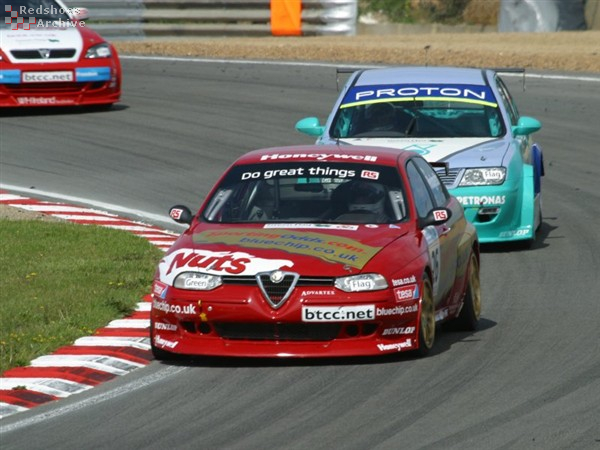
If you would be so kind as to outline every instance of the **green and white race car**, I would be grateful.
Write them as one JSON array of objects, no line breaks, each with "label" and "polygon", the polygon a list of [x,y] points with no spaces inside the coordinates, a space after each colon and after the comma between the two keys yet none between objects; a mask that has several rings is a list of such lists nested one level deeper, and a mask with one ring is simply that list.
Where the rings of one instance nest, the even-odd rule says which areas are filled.
[{"label": "green and white race car", "polygon": [[465,210],[467,218],[475,225],[481,243],[520,241],[533,242],[542,221],[541,177],[545,174],[541,147],[530,136],[541,128],[541,123],[533,117],[520,116],[513,98],[499,74],[502,70],[444,67],[397,67],[360,70],[353,72],[341,92],[324,126],[317,117],[307,117],[296,123],[296,130],[318,138],[316,144],[361,145],[373,145],[414,151],[436,166],[436,171],[452,195],[458,198]]}]

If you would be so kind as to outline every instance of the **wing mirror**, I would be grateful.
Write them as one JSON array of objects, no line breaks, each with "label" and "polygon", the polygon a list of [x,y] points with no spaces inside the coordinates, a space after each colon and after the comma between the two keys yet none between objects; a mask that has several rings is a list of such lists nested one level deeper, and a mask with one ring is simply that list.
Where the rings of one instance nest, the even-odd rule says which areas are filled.
[{"label": "wing mirror", "polygon": [[325,126],[321,125],[318,118],[314,117],[308,117],[298,121],[295,126],[296,130],[302,133],[312,136],[320,136],[325,132]]},{"label": "wing mirror", "polygon": [[512,131],[515,136],[527,136],[541,129],[542,125],[537,119],[531,117],[523,116],[519,118],[517,125],[512,127]]},{"label": "wing mirror", "polygon": [[169,212],[169,216],[176,222],[182,224],[191,224],[193,217],[192,213],[188,207],[181,205],[177,205],[170,208]]},{"label": "wing mirror", "polygon": [[437,208],[430,211],[426,217],[419,220],[419,227],[422,229],[428,226],[432,226],[440,225],[444,223],[449,220],[452,215],[451,209],[446,208]]}]

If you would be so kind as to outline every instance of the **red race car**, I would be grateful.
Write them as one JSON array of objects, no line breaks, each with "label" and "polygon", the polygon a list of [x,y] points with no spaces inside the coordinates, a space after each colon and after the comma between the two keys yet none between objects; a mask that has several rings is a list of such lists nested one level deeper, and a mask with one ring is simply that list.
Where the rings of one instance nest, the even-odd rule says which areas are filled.
[{"label": "red race car", "polygon": [[425,356],[434,345],[437,325],[451,320],[462,330],[475,330],[480,317],[479,246],[475,227],[465,220],[462,205],[450,195],[430,165],[414,152],[372,147],[330,145],[282,147],[257,150],[240,157],[218,181],[196,215],[182,205],[172,207],[169,214],[177,222],[189,225],[159,263],[152,288],[151,341],[155,358],[165,359],[178,355],[203,355],[249,357],[318,357],[376,355],[410,350]]},{"label": "red race car", "polygon": [[115,48],[87,26],[85,20],[89,17],[85,8],[68,8],[59,0],[7,0],[0,25],[0,107],[70,106],[79,105],[101,105],[110,106],[119,100],[121,92],[121,65]]}]

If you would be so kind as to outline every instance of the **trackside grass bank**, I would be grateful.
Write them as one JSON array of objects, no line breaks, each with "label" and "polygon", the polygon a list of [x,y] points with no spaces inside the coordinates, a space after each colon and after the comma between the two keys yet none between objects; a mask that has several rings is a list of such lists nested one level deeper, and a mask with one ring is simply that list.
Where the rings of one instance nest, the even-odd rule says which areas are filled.
[{"label": "trackside grass bank", "polygon": [[155,268],[163,252],[144,239],[122,231],[91,225],[78,225],[64,222],[16,221],[0,219],[0,374],[13,367],[29,365],[30,361],[39,356],[48,354],[80,337],[89,335],[112,320],[128,315],[143,296],[149,293]]}]

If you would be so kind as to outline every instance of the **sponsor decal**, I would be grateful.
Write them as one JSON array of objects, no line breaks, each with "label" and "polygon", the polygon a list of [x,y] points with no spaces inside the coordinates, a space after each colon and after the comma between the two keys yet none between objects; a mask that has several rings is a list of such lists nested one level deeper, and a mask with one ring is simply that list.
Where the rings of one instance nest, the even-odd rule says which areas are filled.
[{"label": "sponsor decal", "polygon": [[395,316],[401,316],[407,314],[414,313],[418,311],[418,304],[419,303],[415,302],[411,305],[409,304],[405,306],[397,306],[389,308],[376,308],[376,317]]},{"label": "sponsor decal", "polygon": [[392,279],[392,284],[394,287],[401,286],[408,284],[415,283],[417,282],[416,275],[411,275],[413,276],[402,278],[396,279]]},{"label": "sponsor decal", "polygon": [[379,179],[379,172],[367,170],[362,170],[361,174],[361,178],[372,179],[370,180],[375,180]]},{"label": "sponsor decal", "polygon": [[374,103],[385,101],[425,101],[429,100],[434,101],[444,100],[478,104],[495,107],[498,106],[491,90],[488,86],[468,85],[437,85],[419,84],[417,85],[393,85],[359,86],[352,87],[348,92],[343,101],[341,108],[344,108],[361,104]]},{"label": "sponsor decal", "polygon": [[439,289],[441,261],[441,257],[439,238],[437,230],[434,226],[428,226],[421,230],[428,246],[429,260],[432,273],[433,296],[436,297]]},{"label": "sponsor decal", "polygon": [[380,351],[388,351],[395,350],[400,351],[407,348],[411,348],[413,346],[412,341],[412,339],[408,339],[402,342],[389,344],[378,344],[377,346]]},{"label": "sponsor decal", "polygon": [[515,230],[506,231],[499,233],[499,237],[503,238],[528,236],[531,232],[532,225],[528,225],[523,228],[522,228]]},{"label": "sponsor decal", "polygon": [[154,344],[158,346],[164,348],[173,349],[180,343],[177,341],[171,341],[163,338],[159,335],[154,336]]},{"label": "sponsor decal", "polygon": [[[266,249],[271,250],[276,249],[296,254],[300,254],[319,258],[329,262],[345,264],[358,268],[362,268],[380,249],[380,247],[372,247],[353,239],[312,232],[305,232],[297,233],[284,230],[249,230],[245,228],[230,228],[226,230],[205,231],[194,235],[193,239],[195,243],[220,243],[235,246]],[[279,266],[272,269],[263,269],[262,271],[278,269]]]},{"label": "sponsor decal", "polygon": [[301,291],[301,296],[332,296],[336,295],[336,291],[334,290],[328,289],[324,289],[322,290],[305,290]]},{"label": "sponsor decal", "polygon": [[166,296],[168,289],[168,285],[157,280],[156,279],[153,283],[152,289],[152,293],[154,297],[157,297],[162,299],[166,298]]},{"label": "sponsor decal", "polygon": [[152,303],[152,308],[165,313],[172,314],[193,315],[197,315],[197,306],[193,304],[184,305],[172,304],[162,300],[154,299]]},{"label": "sponsor decal", "polygon": [[17,102],[21,105],[55,105],[62,104],[60,105],[72,104],[76,102],[71,99],[58,99],[53,96],[51,97],[17,97]]},{"label": "sponsor decal", "polygon": [[497,195],[495,196],[491,195],[489,196],[457,196],[458,201],[464,206],[500,205],[504,205],[506,201],[506,196],[502,195]]},{"label": "sponsor decal", "polygon": [[97,67],[93,68],[76,68],[76,82],[86,82],[107,81],[111,79],[111,69],[108,67]]},{"label": "sponsor decal", "polygon": [[279,154],[263,155],[260,159],[261,161],[272,160],[304,159],[314,159],[320,161],[334,160],[353,161],[368,161],[373,162],[377,161],[377,157],[372,155],[359,155],[337,154],[315,153],[297,153],[295,154]]},{"label": "sponsor decal", "polygon": [[170,210],[170,217],[175,220],[176,220],[180,219],[184,209],[174,208]]},{"label": "sponsor decal", "polygon": [[16,70],[12,69],[14,70],[0,70],[0,84],[20,84],[21,80],[21,72],[20,70]]},{"label": "sponsor decal", "polygon": [[215,252],[198,249],[179,249],[165,256],[159,263],[158,267],[161,282],[171,285],[178,274],[191,271],[215,275],[254,275],[259,272],[265,272],[280,269],[285,267],[290,268],[294,265],[293,261],[281,259],[265,259],[243,252]]},{"label": "sponsor decal", "polygon": [[263,228],[268,229],[306,229],[313,228],[324,229],[345,230],[354,231],[358,229],[358,225],[332,224],[294,223],[274,223],[272,224],[265,224]]},{"label": "sponsor decal", "polygon": [[402,301],[418,299],[419,297],[419,290],[417,284],[413,284],[411,285],[394,289],[395,296],[397,303]]},{"label": "sponsor decal", "polygon": [[396,335],[411,334],[415,333],[416,328],[414,327],[393,327],[391,328],[383,329],[382,336]]},{"label": "sponsor decal", "polygon": [[356,171],[347,169],[342,169],[326,166],[328,167],[312,167],[306,168],[302,167],[259,171],[247,172],[243,172],[241,175],[241,180],[246,180],[263,179],[267,180],[276,177],[280,178],[285,177],[321,177],[325,176],[330,177],[334,177],[339,179],[352,178],[356,176]]},{"label": "sponsor decal", "polygon": [[50,71],[46,72],[22,72],[22,83],[37,83],[60,82],[70,82],[74,80],[73,71]]},{"label": "sponsor decal", "polygon": [[448,220],[448,214],[446,210],[434,210],[433,213],[434,219],[437,221],[444,221]]},{"label": "sponsor decal", "polygon": [[302,309],[302,322],[347,322],[363,320],[373,320],[375,317],[375,305],[362,305],[360,306],[319,307],[308,307],[304,306]]},{"label": "sponsor decal", "polygon": [[403,150],[411,151],[416,153],[422,156],[427,155],[431,152],[431,149],[436,147],[438,145],[434,144],[412,144],[408,146],[403,148]]},{"label": "sponsor decal", "polygon": [[155,322],[154,325],[155,330],[159,331],[177,331],[177,325],[160,322]]}]

